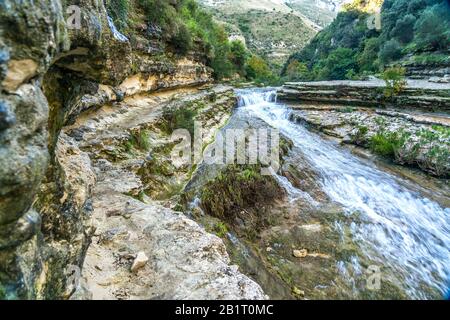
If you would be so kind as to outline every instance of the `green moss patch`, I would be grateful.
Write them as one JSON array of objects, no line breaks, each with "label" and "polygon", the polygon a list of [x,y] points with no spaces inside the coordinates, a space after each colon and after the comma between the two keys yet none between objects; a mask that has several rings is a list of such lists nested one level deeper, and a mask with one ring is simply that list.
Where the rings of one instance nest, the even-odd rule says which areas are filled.
[{"label": "green moss patch", "polygon": [[208,182],[201,191],[201,201],[203,210],[207,213],[218,218],[228,221],[232,221],[239,215],[246,210],[257,211],[284,194],[283,190],[272,176],[265,176],[261,175],[261,165],[247,165],[243,166],[231,165],[222,170],[216,178]]}]

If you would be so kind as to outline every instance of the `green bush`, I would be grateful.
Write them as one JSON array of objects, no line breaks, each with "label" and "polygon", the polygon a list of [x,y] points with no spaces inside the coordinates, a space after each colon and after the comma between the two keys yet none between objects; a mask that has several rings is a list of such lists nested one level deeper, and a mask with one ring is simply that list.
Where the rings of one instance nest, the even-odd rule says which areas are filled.
[{"label": "green bush", "polygon": [[230,47],[230,59],[233,64],[235,68],[241,75],[245,75],[245,66],[248,56],[247,50],[246,49],[244,45],[241,41],[232,41]]},{"label": "green bush", "polygon": [[213,232],[219,237],[221,238],[225,238],[229,231],[227,226],[225,223],[221,222],[217,222],[214,226],[213,228]]},{"label": "green bush", "polygon": [[192,45],[192,41],[191,34],[188,28],[185,24],[181,23],[177,26],[177,29],[173,36],[171,37],[169,41],[178,53],[185,54],[191,49]]},{"label": "green bush", "polygon": [[272,72],[265,60],[255,55],[254,55],[247,61],[246,68],[246,73],[248,78],[258,83],[270,84],[274,84],[279,80]]},{"label": "green bush", "polygon": [[364,48],[362,52],[358,56],[357,60],[360,71],[369,71],[373,72],[377,71],[378,67],[377,62],[380,45],[379,39],[376,37],[367,39],[364,43]]},{"label": "green bush", "polygon": [[361,144],[363,143],[368,132],[369,131],[367,126],[359,125],[361,126],[358,126],[356,131],[355,134],[351,137],[351,141],[356,144]]},{"label": "green bush", "polygon": [[296,60],[294,60],[287,66],[286,75],[288,79],[288,80],[292,81],[297,80],[306,80],[310,79],[310,73],[305,63],[302,63]]},{"label": "green bush", "polygon": [[130,152],[132,152],[134,148],[135,149],[143,151],[147,151],[150,150],[151,144],[150,146],[149,132],[145,130],[139,130],[137,131],[131,132],[129,138],[125,143],[125,151]]},{"label": "green bush", "polygon": [[401,43],[406,44],[412,41],[414,37],[414,26],[416,22],[416,18],[413,14],[408,14],[402,18],[398,20],[395,26],[391,32],[391,36],[399,40]]},{"label": "green bush", "polygon": [[130,6],[129,0],[110,0],[106,2],[106,7],[115,25],[118,29],[119,30],[123,32],[128,26],[128,17]]},{"label": "green bush", "polygon": [[178,129],[184,129],[188,130],[192,138],[194,137],[194,120],[197,113],[193,110],[189,108],[181,107],[183,108],[174,108],[164,109],[162,119],[163,119],[162,128],[165,133],[170,134],[174,131]]},{"label": "green bush", "polygon": [[450,5],[444,2],[442,4],[436,5],[426,10],[417,21],[415,25],[416,37],[416,41],[420,49],[425,50],[440,50],[449,48],[450,38],[450,30],[448,26],[450,25]]},{"label": "green bush", "polygon": [[405,73],[406,72],[405,68],[399,67],[392,67],[385,70],[382,75],[382,79],[385,81],[386,85],[384,92],[385,98],[392,98],[400,94],[404,90],[406,86]]},{"label": "green bush", "polygon": [[352,49],[346,48],[339,48],[329,53],[327,58],[319,62],[319,65],[323,65],[325,72],[320,76],[324,79],[335,80],[345,79],[348,74],[350,70],[356,70],[356,60],[355,53]]}]

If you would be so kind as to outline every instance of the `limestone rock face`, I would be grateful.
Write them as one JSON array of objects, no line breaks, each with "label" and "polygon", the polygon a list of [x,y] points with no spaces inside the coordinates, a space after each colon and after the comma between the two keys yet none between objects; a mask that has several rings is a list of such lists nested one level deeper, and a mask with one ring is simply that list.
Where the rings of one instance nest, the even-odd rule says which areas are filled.
[{"label": "limestone rock face", "polygon": [[329,81],[286,83],[278,93],[278,99],[290,101],[300,101],[306,103],[316,103],[378,107],[381,106],[391,106],[405,108],[416,108],[428,111],[450,111],[450,84],[446,83],[435,83],[424,80],[408,80],[406,88],[397,96],[392,99],[386,98],[383,93],[385,86],[384,81],[375,79],[368,81]]},{"label": "limestone rock face", "polygon": [[[94,299],[265,299],[265,295],[260,286],[240,272],[237,267],[232,265],[223,241],[215,235],[210,234],[202,227],[181,212],[177,212],[168,193],[191,179],[188,168],[176,168],[167,159],[173,147],[173,140],[160,130],[163,110],[172,110],[189,105],[198,112],[195,119],[201,122],[205,141],[210,141],[216,130],[224,125],[236,104],[236,98],[230,87],[217,86],[207,89],[189,88],[144,94],[126,98],[112,108],[105,106],[77,120],[75,124],[64,128],[64,132],[78,140],[78,145],[90,155],[98,179],[93,192],[93,208],[92,215],[96,230],[87,253],[82,275]],[[129,140],[139,136],[152,142],[146,149],[144,143],[134,145],[130,152]],[[75,296],[82,296],[82,287]],[[149,196],[158,197],[159,201],[154,200]]]},{"label": "limestone rock face", "polygon": [[[60,133],[63,127],[76,121],[77,117],[83,112],[143,91],[207,83],[211,78],[211,71],[201,63],[179,58],[163,61],[144,53],[113,31],[103,1],[81,0],[75,2],[80,9],[80,29],[68,28],[68,2],[59,0],[31,1],[4,0],[0,2],[0,298],[14,299],[59,298],[69,297],[75,289],[69,281],[72,274],[81,268],[93,231],[90,220],[92,208],[91,193],[96,180],[89,156],[78,148],[74,138]],[[137,74],[141,85],[131,88],[126,84]]]}]

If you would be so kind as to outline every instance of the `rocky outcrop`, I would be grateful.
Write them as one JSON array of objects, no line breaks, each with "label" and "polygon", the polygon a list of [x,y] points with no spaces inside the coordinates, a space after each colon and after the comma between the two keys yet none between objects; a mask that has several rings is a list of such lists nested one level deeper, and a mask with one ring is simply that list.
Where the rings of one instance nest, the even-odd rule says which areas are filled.
[{"label": "rocky outcrop", "polygon": [[[75,124],[64,128],[64,133],[76,139],[79,146],[89,154],[97,177],[97,183],[93,191],[93,208],[92,215],[96,229],[92,243],[88,250],[83,272],[83,281],[95,299],[262,299],[266,296],[257,284],[239,272],[237,266],[232,266],[222,240],[211,234],[177,210],[177,194],[189,180],[195,166],[175,167],[169,157],[176,143],[166,130],[170,113],[183,114],[176,110],[195,110],[195,119],[201,122],[206,144],[216,130],[226,122],[237,102],[232,89],[220,86],[199,91],[195,89],[173,90],[155,94],[147,94],[126,98],[112,109],[107,105],[78,119]],[[86,298],[81,287],[72,298],[80,299]]]},{"label": "rocky outcrop", "polygon": [[0,299],[69,298],[78,286],[76,280],[81,268],[94,231],[91,223],[93,207],[92,196],[97,177],[90,155],[78,146],[80,135],[61,133],[64,127],[76,122],[82,113],[144,92],[203,84],[211,80],[211,72],[197,56],[180,57],[167,53],[149,50],[150,40],[130,42],[112,26],[102,1],[80,0],[72,4],[80,8],[80,27],[75,29],[69,20],[74,11],[68,11],[67,3],[59,0],[31,1],[6,0],[0,3]]},{"label": "rocky outcrop", "polygon": [[447,116],[428,114],[411,114],[401,111],[360,108],[345,108],[338,106],[314,106],[296,105],[290,116],[290,120],[304,125],[313,130],[319,131],[339,139],[344,143],[351,144],[371,149],[375,153],[390,159],[399,164],[418,167],[424,171],[440,177],[448,177],[450,173],[450,141],[449,137],[450,129],[450,122]]},{"label": "rocky outcrop", "polygon": [[379,107],[382,106],[394,106],[400,108],[413,108],[424,109],[428,111],[450,111],[450,84],[446,83],[434,83],[422,80],[409,80],[405,89],[394,98],[387,98],[384,94],[385,85],[384,81],[378,80],[372,80],[370,81],[329,81],[309,82],[287,83],[278,91],[278,98],[282,100],[310,103],[349,105]]}]

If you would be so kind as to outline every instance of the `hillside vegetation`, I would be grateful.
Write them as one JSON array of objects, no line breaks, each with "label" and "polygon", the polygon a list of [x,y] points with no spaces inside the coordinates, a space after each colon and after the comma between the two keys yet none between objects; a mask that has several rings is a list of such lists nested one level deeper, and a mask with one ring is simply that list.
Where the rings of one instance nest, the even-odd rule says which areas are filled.
[{"label": "hillside vegetation", "polygon": [[211,16],[199,7],[195,0],[176,0],[172,1],[160,0],[110,0],[106,3],[108,11],[117,27],[132,41],[139,42],[136,29],[145,30],[147,38],[151,38],[160,47],[162,43],[166,47],[161,53],[169,51],[179,55],[185,55],[189,53],[203,57],[205,63],[213,69],[215,78],[220,79],[230,77],[236,73],[244,74],[245,56],[239,51],[241,47],[237,44],[230,42],[227,34],[223,27],[214,22]]},{"label": "hillside vegetation", "polygon": [[[352,3],[344,6],[344,11],[340,12],[334,22],[322,31],[302,50],[292,55],[284,67],[283,74],[290,80],[323,80],[356,79],[366,75],[380,72],[388,65],[421,65],[427,67],[450,65],[449,51],[450,47],[450,6],[447,0],[385,0],[357,0]],[[377,6],[381,6],[381,29],[369,28],[366,20],[376,11]]]},{"label": "hillside vegetation", "polygon": [[238,38],[243,38],[249,50],[254,53],[264,58],[269,63],[273,70],[280,71],[286,60],[292,53],[302,49],[315,35],[316,31],[305,23],[303,19],[291,13],[284,13],[277,11],[251,10],[244,13],[235,13],[225,14],[218,11],[213,11],[214,16],[223,23],[228,32]]},{"label": "hillside vegetation", "polygon": [[279,74],[285,62],[291,54],[300,50],[311,40],[320,28],[320,26],[308,17],[297,7],[293,7],[294,1],[264,0],[249,0],[245,1],[235,0],[199,0],[207,10],[211,12],[217,21],[222,24],[229,33],[232,38],[242,40],[253,54],[257,55],[266,61],[273,72]]}]

